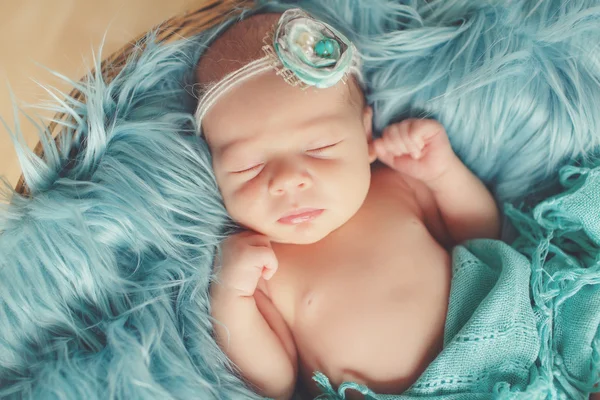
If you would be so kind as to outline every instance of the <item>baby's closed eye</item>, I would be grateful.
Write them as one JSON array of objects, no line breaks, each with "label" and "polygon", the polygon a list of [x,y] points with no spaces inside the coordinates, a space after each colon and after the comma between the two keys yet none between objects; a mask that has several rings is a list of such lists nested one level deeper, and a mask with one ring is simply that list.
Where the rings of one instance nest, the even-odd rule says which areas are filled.
[{"label": "baby's closed eye", "polygon": [[262,163],[255,163],[245,167],[235,169],[229,172],[236,174],[242,174],[255,171],[261,168],[264,164],[264,163],[260,162]]},{"label": "baby's closed eye", "polygon": [[343,140],[339,140],[339,141],[324,145],[320,145],[316,147],[306,150],[306,152],[312,155],[319,155],[327,152],[331,150],[342,142],[343,142]]},{"label": "baby's closed eye", "polygon": [[[247,177],[249,175],[257,175],[263,169],[267,162],[255,160],[256,161],[242,162],[239,161],[228,166],[224,167],[228,174]],[[303,152],[312,157],[322,158],[326,157],[339,145],[343,142],[343,139],[339,140],[318,143],[307,147]]]}]

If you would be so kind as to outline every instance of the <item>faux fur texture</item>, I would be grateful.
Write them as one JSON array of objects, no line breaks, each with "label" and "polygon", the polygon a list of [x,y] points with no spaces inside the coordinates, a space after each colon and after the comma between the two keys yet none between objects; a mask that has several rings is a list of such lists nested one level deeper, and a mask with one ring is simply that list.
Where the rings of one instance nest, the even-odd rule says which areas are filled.
[{"label": "faux fur texture", "polygon": [[[6,191],[9,200],[0,213],[0,398],[88,399],[224,399],[257,398],[229,368],[227,360],[212,338],[208,293],[214,249],[230,224],[218,192],[205,143],[194,135],[193,69],[202,50],[226,24],[193,39],[162,46],[154,44],[150,34],[145,49],[138,52],[114,81],[107,83],[97,74],[85,84],[70,82],[88,96],[85,104],[58,93],[53,108],[73,115],[72,123],[66,125],[58,147],[40,126],[46,158],[40,161],[21,143],[18,124],[12,131],[31,197],[25,197]],[[437,117],[447,128],[454,148],[464,161],[493,188],[500,201],[521,199],[567,160],[595,152],[600,142],[600,2],[596,0],[496,1],[447,0],[422,1],[376,0],[308,0],[297,2],[263,2],[259,11],[280,9],[299,4],[348,33],[364,55],[369,101],[375,104],[375,129],[408,115]]]}]

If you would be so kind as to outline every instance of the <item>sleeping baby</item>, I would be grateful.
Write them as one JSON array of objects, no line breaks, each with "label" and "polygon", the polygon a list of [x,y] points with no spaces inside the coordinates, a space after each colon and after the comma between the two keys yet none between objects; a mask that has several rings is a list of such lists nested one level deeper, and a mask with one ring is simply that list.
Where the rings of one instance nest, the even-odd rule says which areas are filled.
[{"label": "sleeping baby", "polygon": [[443,126],[434,120],[412,119],[389,125],[376,140],[372,134],[372,109],[365,103],[359,56],[355,48],[342,33],[295,8],[283,14],[259,14],[236,23],[211,44],[200,60],[195,76],[203,89],[196,116],[203,136],[211,151],[214,172],[227,212],[244,230],[224,240],[216,260],[216,279],[211,288],[211,310],[217,342],[247,382],[261,395],[278,399],[290,398],[300,385],[313,396],[320,394],[312,378],[317,371],[328,377],[334,386],[349,381],[364,385],[378,393],[400,393],[414,382],[441,350],[451,282],[451,259],[448,250],[455,244],[471,238],[499,237],[499,213],[491,194],[454,154]]}]

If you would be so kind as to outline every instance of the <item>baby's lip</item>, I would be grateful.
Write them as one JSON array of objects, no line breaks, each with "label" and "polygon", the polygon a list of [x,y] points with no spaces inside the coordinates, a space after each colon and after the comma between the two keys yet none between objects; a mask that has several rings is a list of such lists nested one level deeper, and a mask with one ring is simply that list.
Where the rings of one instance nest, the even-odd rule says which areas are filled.
[{"label": "baby's lip", "polygon": [[324,211],[323,209],[309,208],[298,208],[292,210],[281,217],[278,221],[279,222],[287,224],[296,224],[309,221],[316,218]]}]

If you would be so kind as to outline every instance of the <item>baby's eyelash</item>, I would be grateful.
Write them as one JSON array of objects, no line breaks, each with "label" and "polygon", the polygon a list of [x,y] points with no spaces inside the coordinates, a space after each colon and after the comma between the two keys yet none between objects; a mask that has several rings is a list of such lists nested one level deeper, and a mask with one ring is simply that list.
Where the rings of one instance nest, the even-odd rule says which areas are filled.
[{"label": "baby's eyelash", "polygon": [[[340,141],[324,146],[318,148],[306,150],[312,154],[319,154],[323,152],[332,148],[342,142],[344,140],[340,140]],[[240,170],[236,170],[230,172],[233,174],[242,174],[251,172],[256,170],[260,168],[264,165],[264,163],[260,163],[247,168]]]},{"label": "baby's eyelash", "polygon": [[236,171],[232,171],[233,174],[240,174],[250,172],[262,167],[263,163],[260,163],[248,168],[241,170]]},{"label": "baby's eyelash", "polygon": [[328,145],[324,146],[314,149],[308,150],[309,152],[318,154],[335,146],[340,143],[342,142],[341,141]]}]

